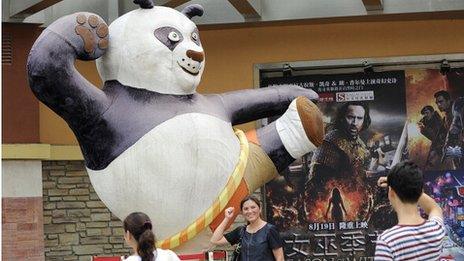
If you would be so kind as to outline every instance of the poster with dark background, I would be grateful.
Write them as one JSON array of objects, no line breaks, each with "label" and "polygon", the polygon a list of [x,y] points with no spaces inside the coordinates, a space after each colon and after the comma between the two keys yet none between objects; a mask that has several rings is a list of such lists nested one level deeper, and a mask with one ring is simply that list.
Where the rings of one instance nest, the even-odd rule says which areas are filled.
[{"label": "poster with dark background", "polygon": [[[464,172],[462,155],[447,155],[447,137],[449,133],[450,121],[453,117],[452,107],[455,102],[464,96],[464,68],[452,69],[448,74],[441,74],[439,70],[431,70],[411,69],[405,71],[406,87],[406,98],[408,121],[408,141],[409,159],[416,161],[424,171],[425,187],[426,192],[441,206],[444,212],[444,218],[447,234],[444,244],[444,252],[442,256],[444,260],[464,260],[464,203],[464,186]],[[462,130],[456,143],[452,145],[458,148],[462,147]],[[449,100],[442,98],[436,93],[449,93]]]},{"label": "poster with dark background", "polygon": [[[267,221],[277,225],[285,240],[285,252],[287,260],[318,260],[322,257],[337,260],[372,260],[377,236],[380,232],[396,223],[396,217],[387,201],[386,191],[378,188],[375,183],[380,175],[385,175],[396,154],[403,155],[404,148],[398,147],[407,118],[404,70],[387,72],[299,76],[262,79],[261,87],[283,84],[294,84],[315,90],[320,96],[319,107],[324,115],[327,145],[322,149],[304,156],[296,161],[277,179],[267,184],[265,188]],[[336,124],[337,114],[348,103],[353,104],[365,122],[370,115],[371,123],[359,132],[358,138],[345,138],[343,128]],[[276,119],[268,119],[269,123]]]},{"label": "poster with dark background", "polygon": [[[427,70],[413,69],[405,71],[406,79],[406,100],[408,116],[408,134],[409,138],[408,142],[409,154],[410,159],[416,162],[425,170],[439,170],[458,169],[462,167],[459,159],[450,157],[443,157],[443,149],[449,129],[450,122],[452,118],[451,112],[454,101],[460,97],[464,97],[464,69],[455,69],[445,75],[441,74],[439,70]],[[449,100],[438,107],[437,99],[446,100],[441,97],[437,98],[434,95],[439,92],[444,92],[449,94]],[[431,111],[430,115],[427,111]]]},{"label": "poster with dark background", "polygon": [[[434,198],[444,211],[444,219],[447,232],[444,243],[443,260],[464,260],[464,184],[464,171],[462,123],[452,111],[454,105],[457,109],[464,96],[464,69],[458,67],[445,74],[433,69],[412,69],[389,72],[299,76],[272,78],[262,78],[260,87],[283,84],[294,84],[315,90],[320,96],[319,108],[323,111],[327,139],[334,149],[321,149],[296,160],[280,177],[265,186],[267,220],[277,226],[285,240],[285,254],[287,260],[373,260],[375,241],[379,233],[397,223],[396,217],[388,203],[386,192],[376,187],[375,182],[379,176],[386,175],[393,161],[408,158],[416,162],[424,171],[425,191]],[[368,105],[371,124],[360,132],[357,141],[346,141],[336,129],[337,112],[348,102],[362,102]],[[345,153],[345,167],[336,161],[326,159],[340,158],[339,153]],[[450,136],[450,128],[457,127],[456,123],[461,123],[455,136]],[[272,122],[274,118],[264,122]],[[446,97],[443,101],[443,91]]]}]

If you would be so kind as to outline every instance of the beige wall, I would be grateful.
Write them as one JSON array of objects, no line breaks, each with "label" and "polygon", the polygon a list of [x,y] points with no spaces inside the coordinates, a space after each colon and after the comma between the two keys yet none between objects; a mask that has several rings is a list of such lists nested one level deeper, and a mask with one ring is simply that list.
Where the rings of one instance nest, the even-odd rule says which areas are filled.
[{"label": "beige wall", "polygon": [[42,197],[42,162],[39,160],[33,160],[29,161],[27,160],[22,161],[16,160],[2,160],[2,197]]},{"label": "beige wall", "polygon": [[[338,59],[372,57],[383,57],[456,53],[464,53],[464,36],[461,31],[464,26],[464,19],[450,19],[446,20],[367,22],[329,24],[254,27],[248,28],[213,30],[202,30],[200,34],[206,54],[206,66],[198,92],[208,93],[219,92],[243,88],[253,88],[253,64],[290,61],[305,61],[329,59]],[[63,121],[55,116],[52,112],[41,105],[40,114],[40,139],[42,143],[59,144],[76,144],[74,137]],[[79,69],[86,73],[86,77],[96,84],[100,85],[94,63],[79,63]]]}]

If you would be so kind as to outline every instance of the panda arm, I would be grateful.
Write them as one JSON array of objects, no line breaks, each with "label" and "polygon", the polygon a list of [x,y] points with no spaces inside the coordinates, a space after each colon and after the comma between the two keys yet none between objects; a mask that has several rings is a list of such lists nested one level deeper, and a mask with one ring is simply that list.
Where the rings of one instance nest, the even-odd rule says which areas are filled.
[{"label": "panda arm", "polygon": [[[63,118],[71,125],[80,124],[84,121],[95,119],[95,117],[103,113],[110,103],[109,99],[104,92],[97,88],[85,79],[75,68],[74,63],[76,59],[89,60],[95,59],[102,55],[104,51],[96,47],[92,53],[88,52],[92,47],[84,43],[83,37],[77,33],[87,30],[91,33],[90,29],[81,28],[77,29],[78,26],[85,26],[86,24],[79,24],[77,19],[78,15],[84,15],[87,19],[92,15],[88,13],[81,13],[71,15],[61,18],[45,29],[33,45],[28,58],[27,69],[29,84],[36,97]],[[98,19],[99,26],[106,26],[101,18],[94,15],[92,17]],[[87,28],[97,29],[87,25],[90,23],[86,20]],[[87,51],[83,50],[87,47]],[[92,37],[87,34],[87,37]]]},{"label": "panda arm", "polygon": [[245,123],[259,119],[283,114],[292,101],[299,96],[304,96],[313,101],[318,101],[318,96],[314,91],[293,85],[287,85],[285,86],[278,86],[255,89],[242,90],[224,93],[220,95],[222,99],[226,112],[229,117],[231,122],[233,125]]}]

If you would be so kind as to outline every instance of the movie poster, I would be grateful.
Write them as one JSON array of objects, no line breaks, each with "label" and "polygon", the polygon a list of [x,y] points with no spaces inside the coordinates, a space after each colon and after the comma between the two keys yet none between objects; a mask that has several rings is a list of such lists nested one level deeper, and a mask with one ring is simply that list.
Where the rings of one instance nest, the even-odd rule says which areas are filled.
[{"label": "movie poster", "polygon": [[446,234],[443,246],[442,260],[464,260],[464,244],[463,240],[464,236],[464,171],[460,170],[451,170],[447,171],[428,171],[424,177],[425,189],[424,187],[425,192],[433,198],[439,204],[443,211]]},{"label": "movie poster", "polygon": [[267,220],[278,227],[284,239],[286,260],[373,260],[376,238],[382,231],[396,224],[396,216],[389,205],[386,191],[376,186],[377,178],[385,174],[392,162],[404,159],[407,133],[405,126],[407,117],[406,110],[405,77],[404,71],[327,75],[313,75],[262,79],[261,87],[289,83],[316,90],[320,97],[319,107],[323,113],[326,132],[324,144],[315,151],[299,159],[286,170],[281,177],[267,184],[265,188]]},{"label": "movie poster", "polygon": [[[405,71],[406,79],[408,122],[409,120],[408,131],[409,142],[408,145],[410,159],[418,163],[421,168],[425,170],[440,170],[463,169],[461,155],[457,153],[462,145],[461,137],[451,138],[449,134],[453,119],[453,103],[457,105],[464,95],[464,68],[455,69],[443,76],[439,70],[427,70],[423,69],[409,70]],[[452,125],[458,128],[461,123]]]},{"label": "movie poster", "polygon": [[408,142],[409,158],[417,163],[424,171],[425,186],[426,191],[443,208],[445,225],[447,232],[444,244],[443,260],[464,260],[464,247],[463,243],[464,235],[464,195],[463,190],[464,174],[462,151],[463,140],[462,131],[462,98],[464,94],[464,68],[459,68],[442,75],[439,70],[422,70],[418,69],[405,71],[408,120]]}]

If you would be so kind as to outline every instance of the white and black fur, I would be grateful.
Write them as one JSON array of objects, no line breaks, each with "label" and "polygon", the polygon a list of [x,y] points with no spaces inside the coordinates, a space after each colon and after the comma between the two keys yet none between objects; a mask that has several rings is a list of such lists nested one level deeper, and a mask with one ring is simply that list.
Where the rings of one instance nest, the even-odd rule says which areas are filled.
[{"label": "white and black fur", "polygon": [[[139,58],[153,65],[142,64],[138,70],[132,68],[117,70],[122,76],[115,80],[113,67],[107,67],[115,58],[105,54],[106,50],[101,42],[108,37],[96,30],[107,25],[98,17],[99,24],[90,23],[90,18],[95,15],[88,13],[80,13],[61,18],[45,29],[35,43],[29,55],[27,69],[31,89],[38,98],[66,121],[76,136],[82,151],[86,165],[90,172],[104,171],[129,149],[158,127],[183,115],[199,115],[231,126],[282,114],[296,97],[304,96],[314,101],[319,97],[314,91],[292,86],[285,86],[243,90],[218,94],[202,95],[195,91],[204,68],[204,54],[198,34],[198,30],[194,24],[182,19],[182,23],[190,28],[188,34],[180,31],[186,30],[169,24],[153,28],[151,34],[155,38],[150,38],[157,47],[156,51],[162,53],[162,59],[172,56],[172,60],[165,63],[166,67],[162,68],[156,55],[151,54],[126,62],[134,65]],[[294,159],[286,150],[275,128],[275,124],[271,124],[257,131],[262,148],[269,156],[279,171],[287,167]],[[98,89],[85,79],[74,67],[75,59],[94,60],[98,58],[97,65],[104,81],[103,89]],[[182,13],[190,19],[195,15],[202,15],[203,9],[197,5],[186,7]],[[150,5],[151,1],[135,0],[142,8],[138,12],[145,12],[157,8]],[[85,38],[76,33],[78,26],[84,26],[94,36]],[[77,24],[79,14],[84,16],[88,19],[85,24]],[[124,195],[115,201],[128,200],[139,195]],[[133,48],[148,46],[151,43],[135,42]],[[174,228],[161,233],[161,238],[179,228]],[[93,50],[84,44],[86,40],[94,43]],[[99,187],[95,185],[96,189],[107,190],[106,183]],[[154,68],[159,77],[155,77],[149,72]],[[171,12],[175,16],[175,10],[159,9],[163,12]],[[112,47],[112,32],[110,27],[110,50]],[[155,178],[149,181],[155,186],[158,182]],[[115,202],[107,206],[113,211]],[[217,187],[223,186],[225,178]],[[110,201],[102,197],[105,204]]]}]

